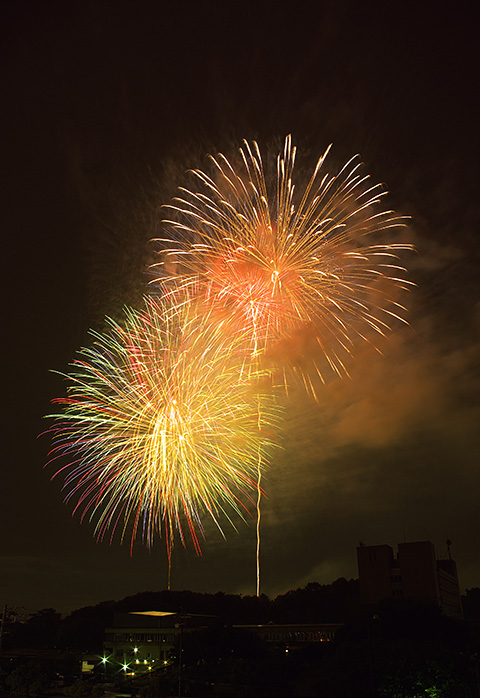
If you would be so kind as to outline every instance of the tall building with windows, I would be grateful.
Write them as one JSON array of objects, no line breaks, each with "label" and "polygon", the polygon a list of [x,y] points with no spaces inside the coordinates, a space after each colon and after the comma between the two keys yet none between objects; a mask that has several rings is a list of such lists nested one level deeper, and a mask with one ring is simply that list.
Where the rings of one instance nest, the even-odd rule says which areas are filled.
[{"label": "tall building with windows", "polygon": [[434,603],[440,606],[446,615],[453,618],[463,618],[459,585],[456,565],[454,559],[437,560],[433,543],[429,541],[399,543],[397,556],[389,545],[380,545],[372,546],[360,545],[357,549],[360,595],[362,603],[369,604],[391,597],[402,597],[427,603]]}]

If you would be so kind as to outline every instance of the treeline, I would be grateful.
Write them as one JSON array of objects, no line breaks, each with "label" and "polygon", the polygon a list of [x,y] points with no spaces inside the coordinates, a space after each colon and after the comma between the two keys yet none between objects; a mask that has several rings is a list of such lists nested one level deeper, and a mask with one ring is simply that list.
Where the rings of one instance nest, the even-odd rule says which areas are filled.
[{"label": "treeline", "polygon": [[[215,616],[219,625],[282,623],[343,623],[350,626],[364,619],[369,612],[360,602],[358,580],[341,578],[330,584],[309,583],[305,587],[290,591],[275,598],[236,595],[219,592],[212,594],[187,591],[148,591],[129,596],[119,601],[105,601],[93,606],[81,608],[63,618],[53,608],[43,609],[31,615],[27,622],[17,622],[6,619],[3,636],[3,650],[22,648],[41,648],[74,649],[84,651],[101,651],[104,629],[112,624],[114,612],[161,610],[187,614],[195,614]],[[474,633],[478,633],[480,622],[480,588],[468,589],[462,600],[466,622],[472,624]]]},{"label": "treeline", "polygon": [[187,591],[148,591],[129,596],[119,601],[105,601],[96,605],[76,610],[64,618],[52,608],[40,610],[32,615],[27,622],[6,622],[3,644],[4,649],[46,647],[60,649],[76,649],[86,651],[101,651],[104,628],[112,624],[114,612],[145,611],[156,610],[215,616],[221,625],[279,623],[303,623],[326,622],[345,623],[354,620],[361,612],[358,584],[358,580],[348,580],[341,578],[328,585],[314,583],[271,599],[264,595],[259,597],[228,594],[221,592],[212,594]]},{"label": "treeline", "polygon": [[145,592],[126,598],[115,605],[116,611],[151,610],[159,610],[210,615],[215,615],[225,624],[259,624],[271,622],[283,623],[340,622],[347,622],[355,617],[360,608],[358,580],[341,578],[328,585],[309,583],[306,587],[290,591],[272,600],[264,594],[259,597],[253,596],[232,595],[219,592],[212,594],[204,594],[188,591],[179,591]]},{"label": "treeline", "polygon": [[[7,623],[3,641],[18,646],[101,652],[104,628],[110,625],[115,611],[161,610],[217,616],[216,626],[183,635],[182,668],[183,694],[198,697],[224,694],[234,698],[316,698],[321,695],[330,698],[419,698],[424,695],[439,698],[475,698],[478,694],[480,647],[480,588],[468,590],[464,598],[465,623],[446,618],[438,607],[400,599],[390,599],[370,607],[360,606],[357,581],[340,579],[328,585],[311,584],[272,599],[223,594],[200,594],[188,591],[145,592],[117,601],[107,601],[95,606],[80,609],[63,618],[53,609],[44,609],[32,615],[26,623]],[[264,644],[248,632],[231,626],[267,622],[294,623],[339,621],[345,624],[337,633],[333,642],[296,646]],[[178,657],[175,653],[171,666],[149,677],[132,679],[129,690],[141,698],[176,695],[179,683]],[[29,661],[8,667],[5,685],[13,689],[13,681],[31,681],[32,665]],[[100,690],[94,681],[101,682],[102,676],[78,684],[82,690]],[[43,663],[37,667],[37,676],[46,671],[48,654],[44,653]],[[67,659],[77,653],[65,651]],[[64,660],[61,673],[67,673]]]}]

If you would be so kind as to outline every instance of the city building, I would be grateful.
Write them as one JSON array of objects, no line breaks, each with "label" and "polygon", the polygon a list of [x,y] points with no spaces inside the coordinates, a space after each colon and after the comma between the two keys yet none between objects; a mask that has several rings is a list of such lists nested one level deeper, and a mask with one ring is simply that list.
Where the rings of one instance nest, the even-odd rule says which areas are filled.
[{"label": "city building", "polygon": [[463,618],[460,592],[456,564],[452,558],[437,561],[433,543],[429,541],[399,543],[397,556],[389,545],[380,545],[368,546],[361,544],[357,549],[360,595],[362,603],[371,604],[390,597],[410,599],[427,603],[434,603],[440,606],[446,615],[453,618]]}]

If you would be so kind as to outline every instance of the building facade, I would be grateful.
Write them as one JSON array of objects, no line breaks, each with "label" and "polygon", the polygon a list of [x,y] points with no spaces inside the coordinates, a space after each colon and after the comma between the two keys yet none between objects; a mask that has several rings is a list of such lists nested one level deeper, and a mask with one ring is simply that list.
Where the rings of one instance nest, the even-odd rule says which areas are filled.
[{"label": "building facade", "polygon": [[453,618],[463,618],[459,584],[455,561],[451,559],[437,560],[433,543],[429,541],[399,543],[397,556],[389,545],[380,545],[372,546],[360,545],[357,549],[360,595],[362,603],[371,604],[387,598],[405,598],[427,603],[434,603],[441,607],[446,615]]},{"label": "building facade", "polygon": [[105,629],[103,648],[104,652],[102,660],[106,671],[117,671],[121,670],[130,675],[151,671],[169,663],[171,654],[176,646],[181,629],[181,619],[179,614],[159,611],[115,613],[112,626]]},{"label": "building facade", "polygon": [[271,645],[290,647],[300,647],[309,644],[333,641],[336,632],[345,625],[341,623],[307,624],[280,624],[270,623],[261,625],[235,625],[233,627],[252,634],[262,641]]},{"label": "building facade", "polygon": [[[105,629],[102,658],[86,657],[84,671],[103,670],[106,675],[122,673],[131,676],[153,671],[172,662],[177,655],[182,634],[219,624],[216,616],[206,616],[156,611],[143,612],[115,613],[112,626]],[[331,641],[342,624],[278,624],[270,623],[265,625],[235,625],[231,627],[255,636],[263,642],[285,649],[300,647],[307,644]]]}]

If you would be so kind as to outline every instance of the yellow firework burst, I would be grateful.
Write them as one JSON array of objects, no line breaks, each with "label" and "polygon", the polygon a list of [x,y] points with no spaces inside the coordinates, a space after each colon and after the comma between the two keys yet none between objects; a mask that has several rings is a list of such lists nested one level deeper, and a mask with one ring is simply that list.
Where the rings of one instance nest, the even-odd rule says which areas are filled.
[{"label": "yellow firework burst", "polygon": [[[122,538],[130,530],[132,544],[139,529],[148,544],[153,542],[155,532],[165,529],[169,552],[177,529],[184,541],[185,522],[198,551],[203,515],[208,514],[220,528],[222,516],[233,524],[232,514],[244,516],[255,489],[259,459],[265,462],[277,416],[271,397],[262,394],[251,367],[246,371],[242,364],[245,353],[243,337],[224,332],[221,324],[209,322],[209,311],[187,296],[171,293],[161,300],[147,299],[143,311],[127,310],[124,327],[111,320],[109,331],[103,334],[93,333],[95,344],[82,350],[67,377],[67,397],[55,400],[63,409],[51,428],[54,443],[51,458],[64,457],[67,462],[53,476],[64,476],[67,499],[75,502],[75,510],[95,521],[97,537],[103,538],[107,530],[121,529]],[[262,424],[258,422],[258,404],[262,406]]]}]

